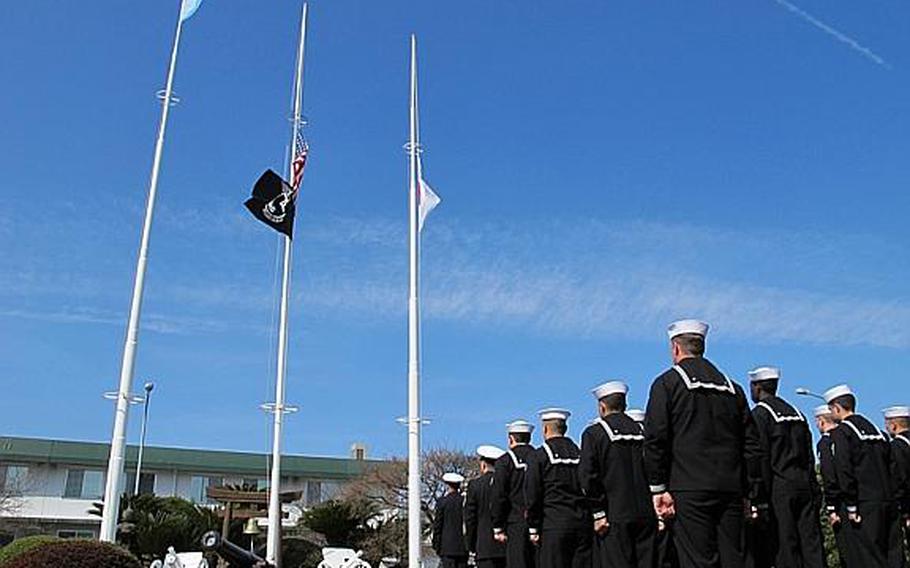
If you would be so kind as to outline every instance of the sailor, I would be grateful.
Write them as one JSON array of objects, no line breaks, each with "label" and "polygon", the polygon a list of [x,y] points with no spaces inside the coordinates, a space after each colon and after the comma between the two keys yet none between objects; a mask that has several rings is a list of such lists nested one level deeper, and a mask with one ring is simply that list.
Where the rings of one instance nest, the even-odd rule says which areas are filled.
[{"label": "sailor", "polygon": [[847,568],[852,565],[848,562],[847,532],[842,521],[846,516],[843,506],[836,473],[830,433],[837,425],[828,405],[824,404],[814,408],[815,421],[820,437],[816,446],[819,469],[822,479],[825,511],[834,535],[841,568]]},{"label": "sailor", "polygon": [[643,428],[625,413],[628,388],[623,381],[609,381],[592,390],[598,405],[599,419],[583,431],[579,472],[592,517],[595,536],[594,551],[600,568],[654,568],[657,522],[644,469],[642,445],[644,441]]},{"label": "sailor", "polygon": [[505,454],[504,450],[492,445],[482,445],[477,448],[476,452],[479,459],[479,468],[481,475],[468,483],[465,500],[464,511],[465,537],[468,552],[474,555],[477,568],[504,568],[506,564],[506,551],[504,543],[494,539],[493,526],[491,514],[492,490],[494,482],[494,463]]},{"label": "sailor", "polygon": [[834,417],[840,423],[831,433],[836,474],[850,528],[847,542],[850,565],[866,568],[900,568],[903,564],[903,557],[892,553],[901,546],[897,507],[892,486],[890,466],[890,447],[885,435],[866,418],[856,413],[856,397],[848,385],[840,385],[828,390],[824,395]]},{"label": "sailor", "polygon": [[[812,437],[806,418],[789,403],[777,395],[781,373],[777,367],[757,367],[749,372],[751,398],[755,404],[752,413],[763,449],[762,480],[764,494],[770,497],[771,514],[768,518],[768,526],[776,551],[766,564],[778,568],[824,568],[825,563],[821,528],[819,523],[820,491],[816,476]],[[760,551],[769,549],[764,542],[753,548],[757,559]]]},{"label": "sailor", "polygon": [[465,478],[460,474],[455,472],[445,473],[442,479],[446,486],[446,494],[437,501],[433,522],[432,539],[433,548],[440,559],[442,568],[467,568],[468,552],[465,546],[463,534],[463,500],[460,490]]},{"label": "sailor", "polygon": [[580,453],[578,446],[566,436],[569,411],[558,408],[547,408],[539,412],[543,428],[544,443],[529,456],[526,480],[527,518],[531,542],[539,546],[539,568],[591,568],[591,542],[592,536],[590,514],[587,510],[585,497],[581,487],[578,472]]},{"label": "sailor", "polygon": [[759,497],[761,453],[760,441],[742,388],[720,372],[704,355],[708,324],[695,320],[683,320],[671,324],[668,329],[673,367],[657,378],[652,385],[646,412],[644,449],[646,470],[656,514],[662,519],[674,518],[674,543],[680,565],[685,568],[741,568],[744,564],[743,530],[745,498]]},{"label": "sailor", "polygon": [[891,446],[891,467],[894,492],[900,512],[900,521],[906,540],[910,545],[910,406],[895,406],[883,410],[886,428],[892,437]]},{"label": "sailor", "polygon": [[495,466],[491,508],[494,538],[498,541],[506,544],[506,552],[507,568],[535,568],[536,549],[531,545],[526,518],[525,477],[529,455],[535,450],[530,444],[534,425],[524,420],[516,420],[506,425],[509,450],[495,462]]},{"label": "sailor", "polygon": [[[676,568],[678,564],[672,542],[672,519],[658,519],[658,531],[656,537],[656,567],[661,568]],[[626,411],[626,415],[633,419],[641,428],[644,433],[644,423],[646,415],[645,411],[641,409],[630,409]]]}]

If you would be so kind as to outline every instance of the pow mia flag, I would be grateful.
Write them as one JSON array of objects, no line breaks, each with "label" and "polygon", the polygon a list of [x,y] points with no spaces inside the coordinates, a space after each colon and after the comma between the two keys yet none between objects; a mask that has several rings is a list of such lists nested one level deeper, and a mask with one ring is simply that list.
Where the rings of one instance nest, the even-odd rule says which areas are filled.
[{"label": "pow mia flag", "polygon": [[291,168],[293,178],[291,185],[271,169],[263,173],[254,185],[251,197],[244,204],[256,218],[274,229],[292,238],[297,196],[307,158],[308,149],[305,143],[298,141],[298,151]]}]

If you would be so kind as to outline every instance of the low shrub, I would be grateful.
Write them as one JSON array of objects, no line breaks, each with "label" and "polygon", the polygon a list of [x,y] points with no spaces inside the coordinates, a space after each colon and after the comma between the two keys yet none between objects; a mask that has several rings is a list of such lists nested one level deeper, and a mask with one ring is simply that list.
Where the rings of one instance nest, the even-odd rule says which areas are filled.
[{"label": "low shrub", "polygon": [[115,545],[89,540],[78,540],[74,539],[47,543],[18,556],[2,567],[5,568],[48,568],[52,567],[81,568],[141,568],[140,562],[134,556],[124,549]]},{"label": "low shrub", "polygon": [[17,539],[0,549],[0,567],[4,567],[11,561],[26,552],[49,543],[58,542],[60,539],[56,537],[45,535],[36,535]]}]

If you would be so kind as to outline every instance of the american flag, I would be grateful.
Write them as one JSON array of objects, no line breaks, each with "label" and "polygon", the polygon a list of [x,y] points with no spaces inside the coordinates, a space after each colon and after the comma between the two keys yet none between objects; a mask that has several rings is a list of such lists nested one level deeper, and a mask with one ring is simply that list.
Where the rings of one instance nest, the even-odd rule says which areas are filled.
[{"label": "american flag", "polygon": [[298,132],[295,142],[296,153],[291,165],[291,185],[295,198],[303,177],[304,169],[306,164],[308,153],[308,145],[300,133]]}]

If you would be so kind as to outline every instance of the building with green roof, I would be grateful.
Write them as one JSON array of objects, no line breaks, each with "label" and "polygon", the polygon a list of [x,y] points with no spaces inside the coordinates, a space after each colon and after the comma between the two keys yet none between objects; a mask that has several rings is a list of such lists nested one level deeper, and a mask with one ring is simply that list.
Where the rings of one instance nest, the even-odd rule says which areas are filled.
[{"label": "building with green roof", "polygon": [[[44,533],[67,537],[97,537],[100,518],[89,514],[94,502],[100,501],[104,491],[109,444],[6,436],[0,438],[0,488],[16,496],[17,508],[4,513],[5,538],[27,534]],[[267,486],[269,458],[268,454],[217,450],[146,446],[144,453],[139,492],[181,497],[202,504],[211,504],[206,494],[206,488],[227,485],[253,485],[262,490]],[[367,460],[363,448],[355,445],[349,458],[284,455],[282,459],[282,491],[299,491],[303,496],[295,506],[300,509],[319,503],[334,496],[343,483],[356,477],[379,462]],[[129,445],[126,456],[125,487],[131,490],[135,484],[135,472],[138,447]]]}]

